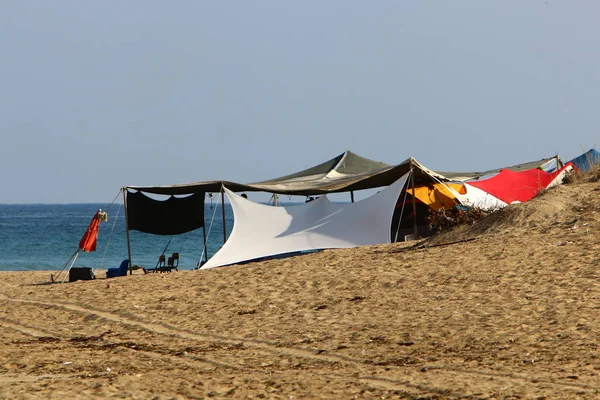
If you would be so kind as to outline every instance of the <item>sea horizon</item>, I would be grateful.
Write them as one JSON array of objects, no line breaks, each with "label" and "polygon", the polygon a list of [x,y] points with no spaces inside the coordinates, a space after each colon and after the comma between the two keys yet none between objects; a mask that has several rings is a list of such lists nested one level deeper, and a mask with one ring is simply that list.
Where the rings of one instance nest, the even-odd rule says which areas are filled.
[{"label": "sea horizon", "polygon": [[[95,252],[88,253],[81,251],[74,265],[103,269],[118,266],[122,260],[128,257],[125,223],[122,204],[116,203],[109,207],[109,203],[76,203],[66,204],[29,203],[25,204],[0,204],[0,271],[45,270],[59,270],[77,250],[79,242],[94,215],[98,209],[108,212],[108,221],[100,223],[97,247]],[[180,253],[180,265],[182,269],[193,269],[204,256],[204,245],[203,228],[180,235],[168,236],[153,235],[135,231],[129,231],[130,236],[132,263],[143,267],[154,266],[160,254]],[[208,257],[212,256],[223,244],[221,203],[205,205],[205,227]],[[225,207],[227,236],[231,232],[233,221],[231,206],[226,202]]]},{"label": "sea horizon", "polygon": [[[0,271],[60,270],[78,249],[78,245],[96,211],[100,209],[108,213],[108,221],[100,223],[97,247],[95,252],[88,253],[81,251],[73,266],[105,269],[118,266],[128,255],[123,203],[84,203],[32,203],[0,204]],[[223,226],[221,206],[220,202],[205,203],[205,227],[181,235],[165,236],[148,234],[136,231],[129,231],[130,239],[132,264],[144,267],[153,267],[162,253],[169,255],[174,252],[180,253],[180,269],[195,269],[199,263],[217,252],[223,244]],[[233,227],[233,213],[230,203],[225,202],[226,236],[228,237]],[[281,202],[286,206],[302,204],[302,202]],[[206,255],[204,248],[204,233],[206,233]]]}]

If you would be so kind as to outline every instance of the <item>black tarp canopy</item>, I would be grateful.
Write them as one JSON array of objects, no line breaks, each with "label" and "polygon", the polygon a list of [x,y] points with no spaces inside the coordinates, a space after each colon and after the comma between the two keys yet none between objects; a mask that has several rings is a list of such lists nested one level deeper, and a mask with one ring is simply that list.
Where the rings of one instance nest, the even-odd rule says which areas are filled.
[{"label": "black tarp canopy", "polygon": [[197,192],[187,197],[179,197],[171,196],[165,200],[158,200],[148,197],[143,192],[137,191],[127,193],[127,198],[128,226],[130,230],[137,230],[142,232],[160,235],[175,235],[189,232],[204,226],[204,192]]},{"label": "black tarp canopy", "polygon": [[164,195],[190,195],[198,192],[211,193],[216,193],[221,191],[222,186],[225,186],[236,192],[247,191],[252,191],[252,188],[246,185],[229,181],[203,181],[197,182],[180,184],[149,186],[125,186],[123,189],[133,190],[151,194]]}]

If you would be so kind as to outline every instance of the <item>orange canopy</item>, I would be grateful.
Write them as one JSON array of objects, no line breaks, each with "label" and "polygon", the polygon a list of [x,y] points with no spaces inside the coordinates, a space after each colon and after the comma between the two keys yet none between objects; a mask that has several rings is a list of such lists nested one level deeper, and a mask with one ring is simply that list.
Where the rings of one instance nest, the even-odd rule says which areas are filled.
[{"label": "orange canopy", "polygon": [[[449,188],[457,192],[462,194],[466,193],[466,189],[462,183],[436,183],[434,184],[415,187],[415,197],[436,211],[442,208],[450,208],[459,203],[455,196]],[[412,189],[408,187],[407,192],[412,195]]]}]

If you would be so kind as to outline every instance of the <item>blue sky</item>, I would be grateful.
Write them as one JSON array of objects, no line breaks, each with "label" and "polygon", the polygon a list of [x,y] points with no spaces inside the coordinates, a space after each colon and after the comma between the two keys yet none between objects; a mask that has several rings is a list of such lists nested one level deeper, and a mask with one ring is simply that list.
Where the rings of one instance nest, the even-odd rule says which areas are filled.
[{"label": "blue sky", "polygon": [[3,141],[0,151],[0,203],[66,203],[111,201],[123,185],[150,185],[221,179],[242,182],[263,180],[305,169],[348,150],[386,163],[398,163],[411,156],[434,170],[477,170],[493,168],[559,154],[567,160],[600,143],[598,104],[600,100],[600,2],[594,1],[325,1],[284,2],[280,1],[96,1],[5,1],[0,16],[0,88],[0,125]]}]

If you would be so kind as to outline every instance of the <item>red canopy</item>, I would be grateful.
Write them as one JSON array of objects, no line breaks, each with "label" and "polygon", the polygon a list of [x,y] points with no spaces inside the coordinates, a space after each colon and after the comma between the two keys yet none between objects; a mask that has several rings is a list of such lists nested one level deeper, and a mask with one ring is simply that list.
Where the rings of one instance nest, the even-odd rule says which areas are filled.
[{"label": "red canopy", "polygon": [[99,210],[94,216],[91,221],[85,233],[81,239],[79,243],[79,248],[87,252],[91,252],[96,250],[96,246],[97,242],[99,227],[101,219],[100,218],[101,211]]},{"label": "red canopy", "polygon": [[490,178],[478,181],[469,181],[468,184],[476,187],[492,195],[508,204],[515,202],[525,202],[531,199],[544,189],[548,187],[557,177],[562,176],[566,170],[573,168],[573,164],[569,163],[559,170],[551,173],[546,172],[536,168],[517,172],[506,169],[501,170],[498,174]]}]

